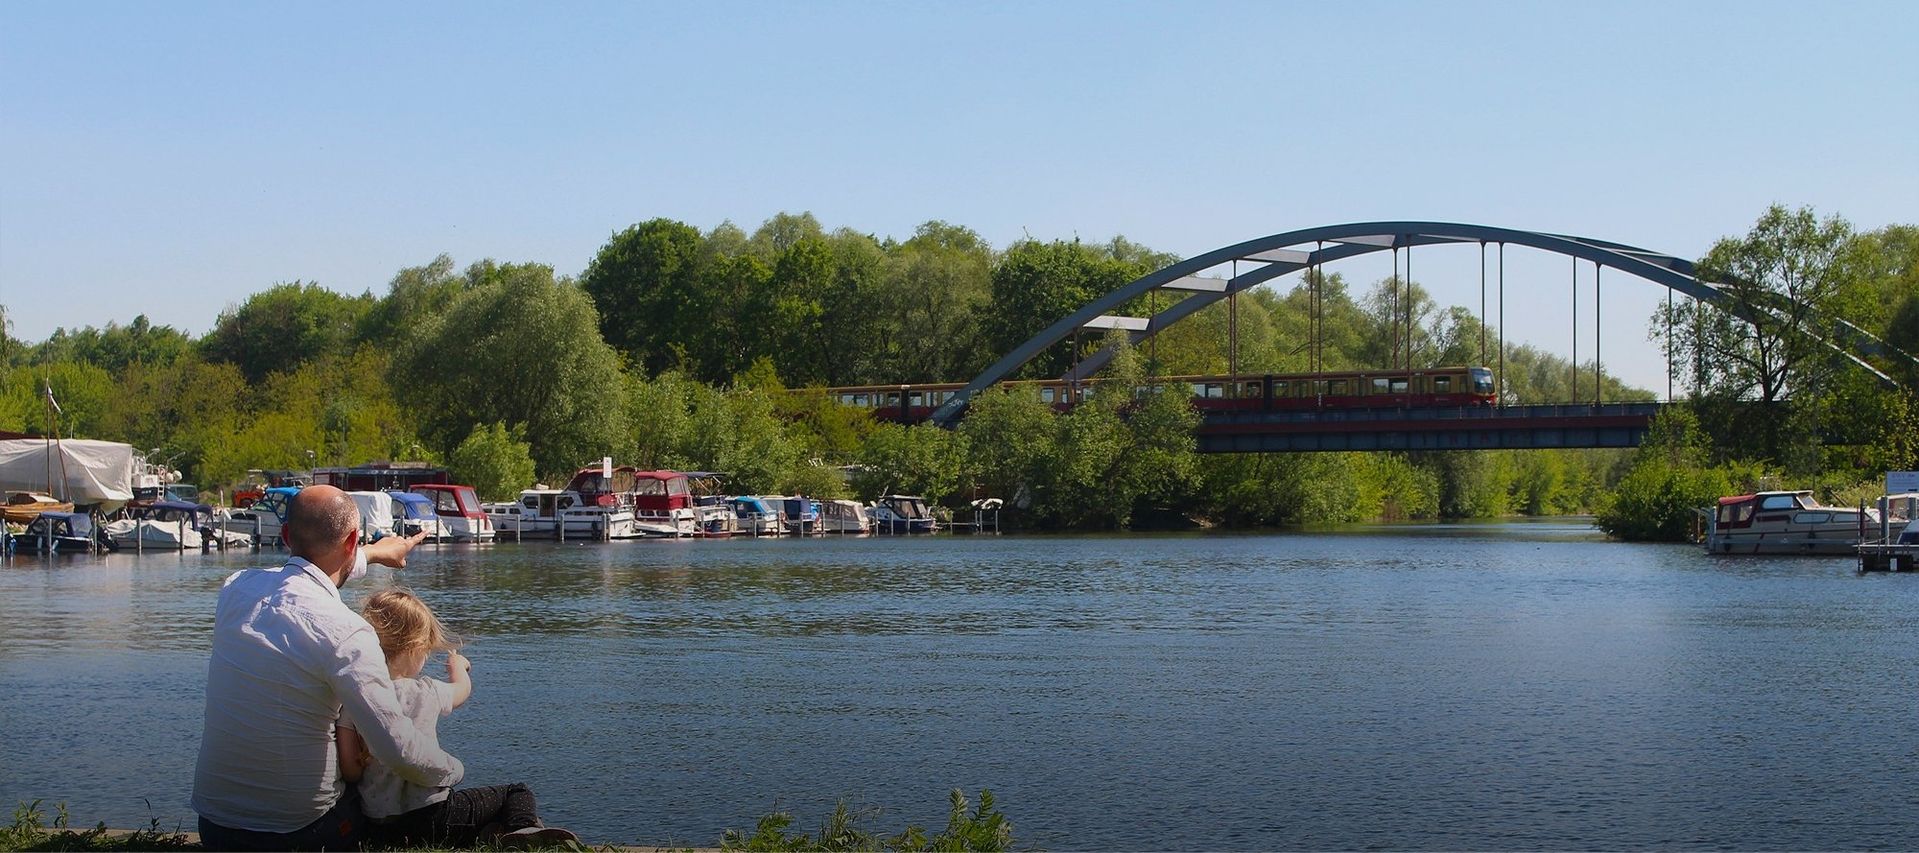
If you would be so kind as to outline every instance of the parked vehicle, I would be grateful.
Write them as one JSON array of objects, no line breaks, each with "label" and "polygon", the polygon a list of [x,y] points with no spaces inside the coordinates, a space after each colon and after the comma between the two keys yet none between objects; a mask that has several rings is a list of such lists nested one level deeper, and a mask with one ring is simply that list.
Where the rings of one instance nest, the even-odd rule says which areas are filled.
[{"label": "parked vehicle", "polygon": [[479,542],[492,541],[496,535],[494,527],[483,510],[476,492],[471,485],[443,484],[415,484],[409,491],[431,499],[443,531],[454,540]]},{"label": "parked vehicle", "polygon": [[246,507],[227,509],[222,516],[217,516],[217,523],[222,529],[256,536],[258,542],[263,545],[284,543],[283,529],[291,499],[301,490],[302,486],[275,486],[264,489],[258,499]]},{"label": "parked vehicle", "polygon": [[1861,510],[1820,505],[1809,490],[1764,492],[1720,498],[1714,511],[1708,515],[1704,545],[1709,554],[1854,554],[1861,541],[1861,529],[1878,527],[1877,510]]},{"label": "parked vehicle", "polygon": [[937,520],[923,497],[908,495],[882,495],[870,510],[874,532],[896,534],[911,534],[936,532]]}]

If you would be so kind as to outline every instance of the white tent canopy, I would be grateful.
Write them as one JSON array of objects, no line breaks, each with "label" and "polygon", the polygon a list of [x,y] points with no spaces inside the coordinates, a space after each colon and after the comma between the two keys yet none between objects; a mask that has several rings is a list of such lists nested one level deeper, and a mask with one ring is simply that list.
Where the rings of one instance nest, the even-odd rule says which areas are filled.
[{"label": "white tent canopy", "polygon": [[51,442],[41,439],[0,440],[0,493],[19,491],[41,492],[82,505],[128,501],[133,497],[131,487],[134,464],[134,448],[128,444],[104,441],[73,439]]}]

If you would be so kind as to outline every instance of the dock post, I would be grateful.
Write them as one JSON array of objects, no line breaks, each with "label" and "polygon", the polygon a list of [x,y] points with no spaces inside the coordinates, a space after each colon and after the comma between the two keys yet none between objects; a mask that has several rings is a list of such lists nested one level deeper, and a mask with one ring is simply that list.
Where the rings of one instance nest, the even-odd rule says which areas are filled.
[{"label": "dock post", "polygon": [[262,521],[256,511],[254,518],[253,550],[258,551],[263,547],[262,538]]},{"label": "dock post", "polygon": [[558,541],[563,543],[565,540],[565,519],[563,514],[556,513],[556,529]]},{"label": "dock post", "polygon": [[186,549],[184,535],[186,528],[185,517],[176,520],[177,530],[177,540],[179,544],[178,549],[183,551]]}]

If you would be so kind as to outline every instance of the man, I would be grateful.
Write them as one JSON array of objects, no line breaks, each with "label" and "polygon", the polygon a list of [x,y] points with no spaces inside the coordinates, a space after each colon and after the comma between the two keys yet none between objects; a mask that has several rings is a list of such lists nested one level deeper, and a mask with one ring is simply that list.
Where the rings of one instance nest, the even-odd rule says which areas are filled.
[{"label": "man", "polygon": [[386,538],[362,548],[357,505],[343,492],[327,485],[304,488],[290,503],[285,530],[291,559],[281,568],[241,570],[228,578],[218,600],[207,683],[205,720],[192,801],[205,847],[222,850],[353,850],[366,835],[356,797],[339,777],[334,727],[342,714],[356,728],[372,756],[404,779],[426,787],[456,785],[465,773],[461,762],[418,735],[399,704],[383,654],[371,626],[343,603],[338,590],[373,562],[400,568],[423,536]]}]

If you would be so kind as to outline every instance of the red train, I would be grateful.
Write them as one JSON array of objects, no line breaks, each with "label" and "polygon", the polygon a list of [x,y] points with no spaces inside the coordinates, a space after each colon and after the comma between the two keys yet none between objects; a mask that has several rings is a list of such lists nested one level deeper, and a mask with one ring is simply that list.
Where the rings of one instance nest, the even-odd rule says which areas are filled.
[{"label": "red train", "polygon": [[[1148,387],[1164,389],[1186,386],[1196,407],[1209,411],[1279,411],[1308,409],[1490,406],[1497,403],[1493,371],[1480,365],[1399,370],[1373,370],[1304,374],[1271,374],[1228,376],[1179,376],[1154,379]],[[923,420],[965,386],[960,383],[839,387],[827,390],[840,404],[873,410],[880,419],[910,423]],[[1104,383],[1097,379],[1071,384],[1058,380],[1025,380],[1002,383],[1015,391],[1035,394],[1060,411],[1099,392]]]}]

